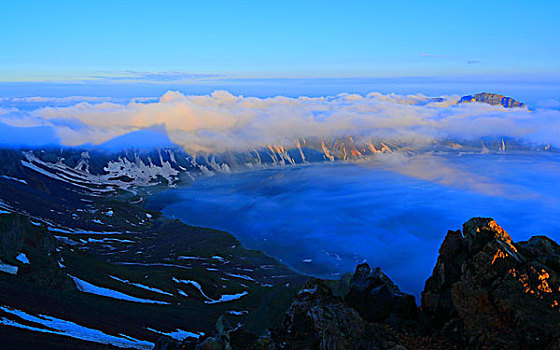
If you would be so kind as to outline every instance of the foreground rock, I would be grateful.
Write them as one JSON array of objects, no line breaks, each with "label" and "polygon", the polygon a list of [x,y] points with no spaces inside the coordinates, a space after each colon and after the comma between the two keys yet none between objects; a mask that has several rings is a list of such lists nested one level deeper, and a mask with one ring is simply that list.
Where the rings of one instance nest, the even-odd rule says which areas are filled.
[{"label": "foreground rock", "polygon": [[424,337],[410,337],[407,331],[417,328],[417,309],[413,296],[400,292],[390,279],[377,268],[372,270],[367,264],[360,264],[346,289],[350,292],[345,296],[335,295],[331,287],[324,281],[312,278],[306,284],[297,294],[293,302],[286,312],[282,322],[277,326],[271,329],[267,335],[259,337],[249,334],[238,327],[223,327],[226,323],[225,318],[219,318],[214,336],[198,340],[188,339],[179,344],[169,338],[161,339],[156,349],[162,350],[183,349],[258,349],[262,350],[289,349],[307,350],[318,349],[324,350],[339,349],[395,349],[424,348],[432,343],[437,350],[447,348],[437,342]]},{"label": "foreground rock", "polygon": [[422,310],[429,318],[428,324],[431,331],[439,334],[462,346],[472,348],[543,349],[560,349],[560,280],[560,247],[553,241],[545,237],[536,236],[527,242],[513,243],[511,238],[494,220],[487,218],[474,218],[464,224],[463,231],[449,231],[440,249],[440,254],[432,276],[427,281],[422,296]]},{"label": "foreground rock", "polygon": [[[286,313],[281,325],[271,330],[271,334],[258,340],[267,345],[264,349],[318,349],[322,350],[349,349],[365,349],[393,350],[416,349],[449,349],[451,345],[438,335],[432,336],[422,333],[420,314],[412,295],[402,293],[394,283],[378,268],[371,269],[369,265],[365,263],[359,265],[347,286],[342,279],[339,286],[334,285],[328,286],[324,281],[311,279],[303,290],[298,293],[295,300]],[[335,296],[333,289],[343,293]]]},{"label": "foreground rock", "polygon": [[297,295],[285,314],[282,322],[261,337],[245,332],[242,325],[231,326],[223,316],[218,321],[215,333],[210,337],[176,342],[169,338],[161,339],[156,349],[258,349],[262,350],[291,349],[394,349],[560,349],[560,247],[554,241],[542,236],[533,237],[527,242],[514,243],[511,238],[494,220],[487,218],[473,218],[464,224],[463,231],[449,231],[442,245],[436,266],[423,291],[421,308],[417,308],[414,297],[404,293],[378,268],[371,269],[368,264],[360,264],[351,278],[337,282],[311,279]]},{"label": "foreground rock", "polygon": [[378,349],[393,348],[401,342],[396,335],[388,329],[380,325],[369,323],[363,319],[358,311],[344,303],[340,297],[335,297],[329,287],[319,280],[312,280],[307,284],[306,288],[299,292],[286,314],[283,323],[277,328],[272,330],[270,340],[273,349]]},{"label": "foreground rock", "polygon": [[357,311],[344,305],[341,299],[334,296],[330,288],[323,282],[319,280],[311,280],[297,295],[294,301],[286,313],[283,322],[278,328],[273,330],[271,337],[274,343],[281,347],[284,343],[294,348],[308,349],[319,348],[346,348],[359,345],[366,331],[366,323],[360,316]]}]

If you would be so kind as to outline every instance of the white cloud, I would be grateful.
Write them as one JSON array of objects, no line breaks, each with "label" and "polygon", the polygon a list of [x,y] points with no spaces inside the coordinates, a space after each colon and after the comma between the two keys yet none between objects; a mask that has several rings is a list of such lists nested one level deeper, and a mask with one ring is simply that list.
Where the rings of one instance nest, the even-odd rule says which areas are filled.
[{"label": "white cloud", "polygon": [[158,124],[164,124],[172,141],[183,146],[187,151],[194,152],[202,151],[213,152],[250,149],[273,144],[293,145],[300,138],[325,138],[351,136],[388,139],[416,144],[430,142],[435,138],[448,137],[475,139],[484,136],[507,136],[523,138],[531,142],[560,144],[560,111],[542,109],[532,112],[525,109],[507,109],[497,106],[473,103],[456,105],[457,96],[448,96],[440,100],[431,99],[423,95],[403,95],[371,93],[365,96],[353,94],[344,94],[328,97],[308,97],[290,98],[281,96],[270,98],[262,98],[235,96],[225,91],[216,91],[210,95],[187,95],[174,91],[169,91],[156,100],[134,100],[126,105],[104,101],[82,102],[63,107],[45,107],[26,112],[15,112],[0,114],[0,121],[15,126],[30,126],[45,125],[53,127],[64,144],[73,145],[88,143],[98,144],[125,133]]}]

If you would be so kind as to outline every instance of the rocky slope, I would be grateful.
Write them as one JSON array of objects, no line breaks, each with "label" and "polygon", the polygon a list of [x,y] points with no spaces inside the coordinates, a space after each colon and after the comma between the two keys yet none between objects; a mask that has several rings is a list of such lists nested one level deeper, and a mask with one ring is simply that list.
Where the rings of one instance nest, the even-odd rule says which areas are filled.
[{"label": "rocky slope", "polygon": [[550,145],[528,146],[512,138],[484,138],[472,141],[447,139],[438,141],[423,148],[419,148],[408,145],[385,141],[374,142],[368,139],[348,137],[328,141],[318,140],[299,140],[294,146],[273,145],[243,152],[227,152],[219,154],[202,154],[190,155],[177,146],[172,146],[147,150],[132,149],[115,151],[86,148],[5,149],[0,149],[0,156],[4,161],[0,166],[0,178],[25,183],[39,174],[58,181],[69,183],[78,190],[92,192],[99,196],[121,194],[144,194],[157,186],[172,187],[182,183],[188,184],[200,177],[266,167],[366,159],[382,153],[389,153],[397,151],[405,155],[425,152],[478,153],[535,150],[544,151],[555,151]]},{"label": "rocky slope", "polygon": [[6,344],[20,344],[25,339],[34,339],[28,348],[98,348],[104,343],[123,348],[192,349],[427,349],[467,348],[559,349],[560,310],[560,247],[549,238],[537,236],[526,242],[515,243],[492,219],[470,219],[461,231],[449,232],[442,245],[437,264],[424,289],[420,309],[416,305],[413,297],[404,293],[382,272],[365,264],[359,265],[354,274],[337,281],[310,280],[304,287],[302,278],[274,260],[256,252],[243,249],[233,237],[224,232],[187,226],[114,196],[30,168],[20,161],[21,153],[9,150],[0,169],[0,252],[0,331]]},{"label": "rocky slope", "polygon": [[21,162],[21,153],[11,150],[2,155],[0,182],[0,322],[1,348],[38,349],[80,349],[125,348],[151,349],[162,333],[198,336],[211,330],[220,315],[227,313],[257,334],[281,319],[281,314],[304,281],[303,277],[275,260],[257,251],[247,250],[231,235],[225,232],[185,225],[139,206],[136,198],[108,195],[98,187],[91,188],[46,171],[33,170]]},{"label": "rocky slope", "polygon": [[216,174],[261,167],[303,164],[341,160],[357,159],[379,153],[393,152],[400,146],[389,142],[373,142],[349,137],[332,140],[328,142],[320,140],[298,140],[296,144],[286,148],[280,145],[273,145],[244,152],[226,152],[219,154],[189,154],[177,145],[150,149],[132,149],[116,150],[86,147],[69,148],[59,147],[36,149],[0,149],[0,158],[6,161],[0,166],[0,175],[7,179],[27,181],[30,177],[40,174],[55,180],[66,182],[80,189],[102,195],[113,195],[124,191],[136,193],[138,189],[147,188],[159,185],[173,186],[181,182],[190,182],[201,176],[210,176]]},{"label": "rocky slope", "polygon": [[560,246],[546,237],[537,236],[526,242],[514,243],[509,235],[490,218],[473,218],[464,224],[463,231],[449,231],[441,247],[439,257],[432,276],[427,280],[419,309],[411,296],[400,292],[390,279],[378,269],[372,269],[366,264],[359,265],[351,278],[336,282],[312,279],[298,292],[280,324],[270,329],[269,334],[259,337],[247,332],[242,325],[232,326],[225,316],[220,318],[213,335],[198,339],[188,338],[181,343],[165,337],[158,341],[155,349],[322,349],[560,349]]}]

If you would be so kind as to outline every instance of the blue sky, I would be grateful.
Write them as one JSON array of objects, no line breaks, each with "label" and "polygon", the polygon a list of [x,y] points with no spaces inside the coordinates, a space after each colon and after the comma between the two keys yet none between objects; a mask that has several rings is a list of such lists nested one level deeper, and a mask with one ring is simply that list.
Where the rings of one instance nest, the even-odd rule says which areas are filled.
[{"label": "blue sky", "polygon": [[225,77],[266,78],[273,77],[401,77],[405,76],[560,75],[560,21],[556,18],[560,12],[560,1],[550,1],[341,1],[97,1],[19,1],[3,2],[0,17],[0,82],[61,81],[90,79],[121,82],[125,80],[158,82],[204,80]]}]

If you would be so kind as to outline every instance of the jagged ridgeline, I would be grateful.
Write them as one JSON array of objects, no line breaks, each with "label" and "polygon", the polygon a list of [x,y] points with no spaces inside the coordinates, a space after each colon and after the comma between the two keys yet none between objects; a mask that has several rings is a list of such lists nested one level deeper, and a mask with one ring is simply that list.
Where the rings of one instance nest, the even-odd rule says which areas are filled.
[{"label": "jagged ridgeline", "polygon": [[[381,153],[401,152],[403,154],[414,154],[422,151],[392,142],[388,142],[357,144],[353,137],[338,139],[327,146],[324,142],[312,143],[308,141],[301,141],[302,147],[287,149],[282,146],[274,146],[252,151],[217,154],[204,154],[190,155],[178,146],[147,151],[137,150],[129,150],[113,152],[76,148],[58,148],[14,150],[0,150],[4,158],[13,160],[0,165],[0,175],[26,181],[38,173],[56,180],[70,183],[82,189],[95,192],[100,195],[141,187],[157,185],[172,186],[182,182],[190,183],[198,177],[265,167],[367,159]],[[494,152],[521,151],[529,149],[517,140],[512,138],[483,138],[475,142],[461,142],[457,140],[444,140],[423,151],[489,153]],[[554,150],[546,144],[537,150],[550,151]]]},{"label": "jagged ridgeline", "polygon": [[7,149],[1,150],[4,159],[8,160],[0,169],[2,175],[24,180],[28,177],[29,172],[36,173],[94,191],[99,194],[113,192],[119,189],[127,189],[137,186],[147,186],[156,184],[173,185],[182,180],[191,181],[197,177],[219,173],[226,173],[236,170],[267,166],[291,165],[340,160],[354,159],[378,153],[391,152],[399,148],[398,144],[388,142],[356,144],[353,138],[333,140],[328,146],[324,141],[310,142],[303,140],[299,141],[294,149],[287,149],[282,146],[270,146],[260,149],[243,152],[233,152],[218,154],[200,154],[191,155],[178,146],[152,149],[130,149],[117,151],[95,148],[68,148],[54,147],[42,149]]},{"label": "jagged ridgeline", "polygon": [[[188,182],[202,176],[260,167],[354,160],[358,160],[384,153],[399,152],[406,154],[426,152],[466,152],[481,153],[526,150],[553,151],[550,145],[533,145],[512,137],[483,137],[477,140],[446,139],[436,139],[428,144],[410,144],[403,140],[377,139],[361,136],[351,136],[325,139],[313,138],[301,138],[287,144],[267,145],[257,148],[240,151],[223,151],[218,153],[192,152],[172,143],[166,133],[165,127],[161,125],[137,131],[116,138],[97,146],[89,145],[77,147],[53,147],[0,150],[3,159],[8,160],[0,166],[0,175],[26,180],[28,170],[90,190],[95,191],[99,194],[140,187],[150,186],[159,184],[174,185],[182,181]],[[525,106],[511,98],[489,93],[481,93],[462,97],[458,103],[476,102],[498,105],[508,108]],[[133,147],[140,143],[142,147]]]}]

